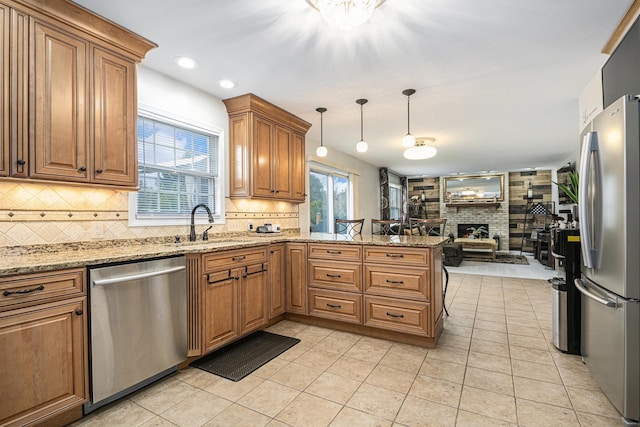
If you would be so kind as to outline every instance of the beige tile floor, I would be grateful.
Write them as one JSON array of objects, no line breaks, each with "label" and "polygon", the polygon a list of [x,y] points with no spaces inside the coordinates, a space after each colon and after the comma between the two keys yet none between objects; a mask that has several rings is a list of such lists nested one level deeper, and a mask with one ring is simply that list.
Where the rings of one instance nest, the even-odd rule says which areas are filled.
[{"label": "beige tile floor", "polygon": [[436,349],[428,349],[286,321],[274,325],[270,331],[300,338],[302,342],[236,384],[195,368],[189,368],[95,412],[72,425],[79,426],[420,426],[620,426],[618,414],[596,385],[579,357],[559,353],[551,343],[551,297],[548,283],[543,280],[460,274],[451,274],[447,299],[450,315],[445,321],[445,331]]}]

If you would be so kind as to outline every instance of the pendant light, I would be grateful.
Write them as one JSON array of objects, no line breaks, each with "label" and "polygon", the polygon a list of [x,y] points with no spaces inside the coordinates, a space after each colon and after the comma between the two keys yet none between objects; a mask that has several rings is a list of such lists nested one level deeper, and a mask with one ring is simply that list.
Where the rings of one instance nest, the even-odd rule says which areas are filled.
[{"label": "pendant light", "polygon": [[405,89],[402,94],[407,96],[407,134],[403,137],[402,142],[403,146],[407,148],[414,146],[416,141],[415,137],[410,133],[410,96],[417,92],[413,89]]},{"label": "pendant light", "polygon": [[316,155],[319,157],[326,157],[328,152],[326,147],[323,144],[323,113],[327,111],[327,109],[323,107],[319,107],[315,110],[320,113],[321,117],[321,125],[320,129],[321,133],[321,142],[319,147],[317,147],[316,151]]},{"label": "pendant light", "polygon": [[367,103],[369,101],[366,99],[359,99],[355,102],[360,105],[361,115],[360,119],[361,131],[361,137],[360,141],[356,144],[356,148],[357,152],[362,153],[367,152],[368,148],[368,144],[363,138],[363,105]]},{"label": "pendant light", "polygon": [[421,137],[416,140],[415,145],[406,149],[403,154],[406,159],[413,160],[422,160],[434,157],[437,153],[437,149],[433,147],[426,144],[435,142],[435,138],[429,137]]}]

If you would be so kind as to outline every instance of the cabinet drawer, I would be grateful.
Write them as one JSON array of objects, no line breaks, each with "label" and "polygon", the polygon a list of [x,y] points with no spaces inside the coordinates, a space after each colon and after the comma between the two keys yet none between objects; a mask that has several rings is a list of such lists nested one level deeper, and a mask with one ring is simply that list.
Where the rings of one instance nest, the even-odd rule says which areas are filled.
[{"label": "cabinet drawer", "polygon": [[334,259],[342,261],[361,261],[362,257],[362,247],[358,245],[330,244],[318,244],[310,243],[308,246],[308,258],[327,259]]},{"label": "cabinet drawer", "polygon": [[25,304],[50,298],[81,296],[86,294],[85,279],[86,272],[84,268],[39,273],[2,278],[0,278],[0,310],[11,308],[16,304],[25,305]]},{"label": "cabinet drawer", "polygon": [[361,294],[351,293],[321,289],[309,288],[308,292],[309,310],[309,314],[313,316],[328,318],[354,323],[362,323],[362,298]]},{"label": "cabinet drawer", "polygon": [[365,296],[365,314],[364,325],[369,326],[393,330],[400,332],[431,336],[433,335],[428,321],[428,317],[430,309],[430,304],[389,298]]},{"label": "cabinet drawer", "polygon": [[380,263],[409,265],[426,266],[428,262],[430,254],[430,248],[416,249],[391,247],[375,246],[364,246],[364,261],[371,263]]},{"label": "cabinet drawer", "polygon": [[223,269],[231,269],[243,265],[267,261],[267,247],[253,249],[248,250],[237,250],[217,252],[203,255],[203,265],[205,273]]},{"label": "cabinet drawer", "polygon": [[365,264],[364,269],[365,281],[365,292],[367,293],[393,297],[408,298],[425,300],[429,299],[428,290],[428,275],[429,269],[425,268],[409,267],[404,267],[398,268],[387,266],[378,266]]},{"label": "cabinet drawer", "polygon": [[309,264],[310,286],[322,287],[348,291],[353,291],[358,292],[362,290],[361,267],[361,263],[348,263],[335,261],[317,260],[309,260]]}]

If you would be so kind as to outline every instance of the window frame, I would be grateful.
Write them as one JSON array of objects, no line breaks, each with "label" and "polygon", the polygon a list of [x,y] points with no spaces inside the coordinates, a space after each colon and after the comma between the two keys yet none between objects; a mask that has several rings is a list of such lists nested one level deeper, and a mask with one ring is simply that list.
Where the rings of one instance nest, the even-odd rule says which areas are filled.
[{"label": "window frame", "polygon": [[[330,204],[328,216],[335,218],[335,210],[333,204],[334,200],[333,177],[336,176],[342,177],[347,179],[348,183],[347,208],[347,219],[354,219],[354,213],[355,198],[354,189],[354,183],[353,174],[347,171],[336,168],[333,168],[317,162],[310,162],[308,169],[308,177],[307,181],[310,182],[310,174],[313,172],[328,175],[330,179],[331,184],[328,188],[328,194],[327,196]],[[334,227],[334,223],[332,220],[328,225],[326,233],[332,234],[335,232]],[[311,224],[311,213],[309,210],[309,220]],[[311,204],[311,198],[309,198],[309,204]]]},{"label": "window frame", "polygon": [[[187,118],[178,117],[148,106],[143,107],[139,106],[136,121],[139,116],[171,126],[203,134],[218,136],[217,151],[217,163],[218,173],[217,177],[218,195],[217,205],[219,208],[217,212],[212,212],[216,224],[225,224],[225,179],[226,174],[225,161],[225,133],[223,128],[202,124]],[[129,193],[128,206],[129,227],[146,226],[175,226],[190,225],[190,214],[169,214],[161,215],[137,214],[137,203],[138,191]],[[196,213],[194,219],[195,224],[207,224],[209,220],[204,209],[199,209]],[[139,173],[138,168],[135,173]],[[138,140],[136,137],[136,145]]]}]

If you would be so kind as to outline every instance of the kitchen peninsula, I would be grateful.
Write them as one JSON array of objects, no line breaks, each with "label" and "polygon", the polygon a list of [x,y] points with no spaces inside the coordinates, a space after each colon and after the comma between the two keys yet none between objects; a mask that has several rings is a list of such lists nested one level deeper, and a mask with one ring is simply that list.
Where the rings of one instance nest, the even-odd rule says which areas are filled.
[{"label": "kitchen peninsula", "polygon": [[[238,235],[207,241],[175,243],[173,238],[159,238],[0,248],[3,261],[0,271],[0,344],[12,349],[12,358],[24,361],[18,368],[7,361],[0,361],[0,375],[8,381],[4,391],[20,397],[20,412],[4,413],[2,420],[43,420],[72,410],[77,418],[80,406],[88,398],[88,318],[90,287],[87,270],[95,266],[185,255],[187,270],[188,357],[183,364],[226,345],[244,335],[286,319],[387,339],[434,348],[443,330],[442,245],[446,238],[415,236],[357,236],[353,238],[330,234],[283,235]],[[52,377],[41,375],[37,385],[21,383],[27,371],[58,371],[60,366],[68,366],[68,370]],[[30,397],[29,390],[36,385],[50,405],[43,407],[40,398]],[[26,338],[19,332],[25,328],[31,330],[38,342]],[[35,347],[48,349],[41,357],[32,357]],[[66,386],[60,389],[61,380]]]}]

